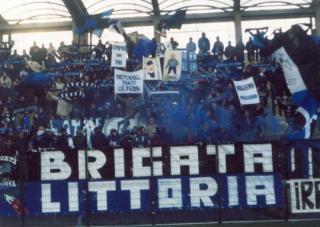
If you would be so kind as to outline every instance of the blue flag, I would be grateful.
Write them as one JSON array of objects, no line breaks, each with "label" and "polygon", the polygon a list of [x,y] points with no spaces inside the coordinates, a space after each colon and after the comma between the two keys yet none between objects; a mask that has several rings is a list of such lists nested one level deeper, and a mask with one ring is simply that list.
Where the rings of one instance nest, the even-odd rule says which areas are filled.
[{"label": "blue flag", "polygon": [[147,57],[156,51],[157,46],[156,42],[154,42],[151,40],[145,37],[144,38],[140,38],[137,43],[134,47],[133,49],[133,53],[136,57],[141,58],[144,56],[145,57]]},{"label": "blue flag", "polygon": [[24,78],[22,80],[20,84],[20,86],[25,87],[46,87],[50,85],[53,76],[42,72],[38,72],[36,73],[32,73],[28,75]]}]

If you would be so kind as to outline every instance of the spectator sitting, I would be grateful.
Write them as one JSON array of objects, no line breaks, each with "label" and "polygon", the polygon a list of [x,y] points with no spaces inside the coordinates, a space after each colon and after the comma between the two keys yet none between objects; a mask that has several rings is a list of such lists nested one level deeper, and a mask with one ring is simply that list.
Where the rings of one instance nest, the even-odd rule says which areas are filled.
[{"label": "spectator sitting", "polygon": [[35,116],[34,123],[36,127],[38,127],[42,125],[46,126],[47,127],[49,123],[49,117],[42,107],[39,107],[38,112]]},{"label": "spectator sitting", "polygon": [[144,131],[144,127],[140,127],[137,131],[135,135],[134,134],[133,142],[133,146],[136,147],[145,147],[150,145],[150,142],[149,137]]},{"label": "spectator sitting", "polygon": [[145,132],[150,138],[153,137],[156,133],[156,127],[158,126],[156,126],[154,118],[151,117],[148,122],[145,128]]},{"label": "spectator sitting", "polygon": [[260,139],[267,140],[272,140],[277,138],[284,132],[279,123],[278,119],[272,114],[272,110],[269,108],[265,108],[263,112],[264,113],[260,115],[257,120],[258,122],[261,134],[260,135]]},{"label": "spectator sitting", "polygon": [[12,82],[11,78],[7,75],[8,74],[4,72],[4,73],[0,78],[0,86],[4,88],[11,89],[12,87]]},{"label": "spectator sitting", "polygon": [[123,121],[119,122],[118,123],[118,130],[119,130],[121,125],[123,124],[122,130],[125,132],[126,131],[129,124],[130,119],[134,118],[134,116],[136,113],[136,109],[137,99],[133,99],[135,98],[133,96],[129,96],[127,99],[120,96],[118,96],[118,99],[123,102],[125,103],[126,107],[126,114]]},{"label": "spectator sitting", "polygon": [[81,130],[77,130],[76,135],[73,139],[74,148],[77,150],[80,150],[87,149],[87,138],[86,138]]},{"label": "spectator sitting", "polygon": [[49,148],[52,147],[54,140],[54,138],[52,134],[46,131],[46,128],[43,126],[39,126],[37,131],[35,135],[33,137],[32,141],[32,145],[33,149]]},{"label": "spectator sitting", "polygon": [[110,148],[115,148],[120,146],[120,136],[117,132],[116,129],[111,129],[110,132],[109,136],[107,138],[107,143]]},{"label": "spectator sitting", "polygon": [[257,139],[257,123],[256,123],[248,110],[245,110],[239,125],[240,126],[239,130],[240,134],[238,140],[239,138],[239,141],[247,142],[254,141]]},{"label": "spectator sitting", "polygon": [[67,151],[69,148],[68,138],[69,140],[68,136],[67,131],[65,128],[61,128],[60,133],[61,131],[61,135],[58,136],[55,144],[55,148],[60,150],[63,151]]},{"label": "spectator sitting", "polygon": [[106,147],[107,143],[107,140],[105,136],[101,131],[101,128],[97,127],[94,129],[94,133],[92,137],[92,147],[93,149],[104,150],[107,146]]},{"label": "spectator sitting", "polygon": [[3,109],[1,113],[1,117],[0,115],[1,119],[0,119],[1,121],[1,125],[9,125],[10,121],[11,123],[12,117],[7,107],[5,107],[7,106],[3,107]]}]

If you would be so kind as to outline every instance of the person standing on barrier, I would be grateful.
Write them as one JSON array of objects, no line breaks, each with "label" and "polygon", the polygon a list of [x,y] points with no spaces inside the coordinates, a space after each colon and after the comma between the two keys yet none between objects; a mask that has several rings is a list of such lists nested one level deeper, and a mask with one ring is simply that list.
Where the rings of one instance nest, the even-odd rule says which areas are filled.
[{"label": "person standing on barrier", "polygon": [[221,43],[220,38],[218,35],[216,38],[216,41],[213,46],[212,51],[213,55],[217,57],[217,59],[222,60],[224,51],[224,46],[222,42]]},{"label": "person standing on barrier", "polygon": [[202,33],[202,37],[198,40],[198,47],[200,51],[199,54],[202,55],[207,55],[210,49],[210,42],[206,36],[206,34],[204,33]]},{"label": "person standing on barrier", "polygon": [[189,41],[186,46],[187,52],[196,52],[196,46],[195,42],[193,42],[192,36],[191,38],[190,36]]}]

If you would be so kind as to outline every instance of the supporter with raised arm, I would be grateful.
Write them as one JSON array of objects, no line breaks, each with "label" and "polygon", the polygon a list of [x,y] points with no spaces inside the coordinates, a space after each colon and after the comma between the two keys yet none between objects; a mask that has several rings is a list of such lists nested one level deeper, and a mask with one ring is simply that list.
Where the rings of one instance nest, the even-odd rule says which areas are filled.
[{"label": "supporter with raised arm", "polygon": [[175,40],[174,39],[172,36],[170,39],[170,45],[173,50],[177,49],[177,48],[179,45],[179,43]]}]

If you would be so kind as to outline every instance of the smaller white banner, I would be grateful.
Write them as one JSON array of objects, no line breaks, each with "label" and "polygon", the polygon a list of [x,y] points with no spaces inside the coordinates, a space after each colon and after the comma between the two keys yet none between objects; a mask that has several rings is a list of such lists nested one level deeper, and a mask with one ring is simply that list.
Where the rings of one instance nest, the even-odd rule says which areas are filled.
[{"label": "smaller white banner", "polygon": [[143,64],[144,76],[144,80],[162,80],[162,73],[161,69],[160,60],[159,58],[153,58],[143,57]]},{"label": "smaller white banner", "polygon": [[177,81],[179,80],[181,76],[182,66],[182,51],[170,50],[167,49],[165,53],[164,65],[163,72],[163,79],[166,81]]},{"label": "smaller white banner", "polygon": [[294,214],[305,213],[320,213],[319,201],[320,183],[320,179],[310,178],[312,179],[300,179],[290,180],[286,182],[290,185],[290,202],[291,212]]},{"label": "smaller white banner", "polygon": [[111,67],[119,68],[123,68],[126,67],[127,52],[127,48],[125,43],[117,43],[112,45],[112,50]]},{"label": "smaller white banner", "polygon": [[124,71],[116,69],[114,75],[115,82],[114,85],[115,90],[115,94],[142,94],[143,92],[143,72],[142,70],[131,72]]},{"label": "smaller white banner", "polygon": [[237,92],[239,99],[241,105],[245,105],[258,104],[260,103],[260,99],[257,91],[255,83],[252,77],[249,78],[244,80],[238,81],[233,81],[234,83],[235,88]]},{"label": "smaller white banner", "polygon": [[277,63],[281,65],[282,70],[288,87],[292,95],[293,94],[302,91],[307,90],[306,86],[303,80],[300,72],[297,66],[288,54],[284,47],[281,47],[281,48],[274,52],[272,56],[272,57]]}]

